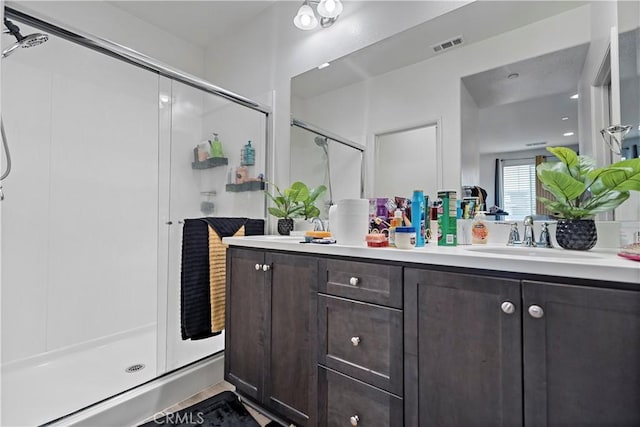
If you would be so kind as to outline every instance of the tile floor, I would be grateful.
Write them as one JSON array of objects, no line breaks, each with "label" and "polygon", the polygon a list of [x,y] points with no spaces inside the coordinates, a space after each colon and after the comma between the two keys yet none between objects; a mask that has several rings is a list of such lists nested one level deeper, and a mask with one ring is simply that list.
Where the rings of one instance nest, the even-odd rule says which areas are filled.
[{"label": "tile floor", "polygon": [[[223,381],[222,382],[207,388],[184,400],[162,411],[163,412],[175,412],[195,404],[196,403],[206,399],[224,391],[234,391],[235,387],[231,384]],[[251,414],[258,422],[262,427],[272,421],[246,404],[244,405]]]}]

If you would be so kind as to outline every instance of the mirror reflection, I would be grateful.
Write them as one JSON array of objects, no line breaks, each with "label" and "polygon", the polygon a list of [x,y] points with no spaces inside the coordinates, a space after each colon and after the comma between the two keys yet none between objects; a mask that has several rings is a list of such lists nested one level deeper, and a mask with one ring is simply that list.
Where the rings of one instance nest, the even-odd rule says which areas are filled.
[{"label": "mirror reflection", "polygon": [[302,181],[312,189],[324,184],[328,190],[320,196],[317,205],[321,212],[320,217],[324,219],[328,218],[328,207],[341,199],[362,197],[363,189],[362,177],[363,171],[363,156],[364,148],[343,138],[294,118],[291,123],[291,140],[290,144],[291,158],[290,172],[291,182]]},{"label": "mirror reflection", "polygon": [[[310,70],[292,79],[291,90],[292,113],[367,147],[365,197],[393,196],[398,194],[380,194],[376,156],[379,136],[398,129],[410,129],[438,122],[441,151],[435,161],[441,172],[435,179],[437,189],[456,190],[460,195],[465,186],[480,186],[488,192],[487,207],[505,205],[502,177],[496,172],[496,159],[517,163],[522,158],[535,160],[536,155],[547,154],[546,146],[568,146],[604,164],[612,158],[596,130],[610,125],[608,96],[611,76],[608,81],[599,74],[609,62],[606,58],[611,28],[616,26],[617,2],[557,1],[482,1],[469,4],[332,62],[328,67]],[[621,107],[637,118],[638,92],[628,91],[621,87],[632,107]],[[633,69],[637,78],[637,56],[621,52],[621,57],[634,63]],[[542,215],[535,207],[535,195],[529,193],[527,209]],[[402,164],[388,162],[387,170],[402,171]],[[629,135],[627,142],[633,151],[633,135]],[[298,157],[292,150],[292,165]],[[511,205],[522,205],[515,197]],[[425,189],[432,185],[432,181],[422,184]],[[415,189],[407,186],[405,195]],[[637,52],[637,45],[628,50]]]},{"label": "mirror reflection", "polygon": [[619,39],[620,75],[621,124],[631,126],[630,131],[623,140],[621,157],[626,158],[633,158],[640,157],[639,151],[640,139],[640,54],[638,53],[640,49],[640,28],[620,34]]}]

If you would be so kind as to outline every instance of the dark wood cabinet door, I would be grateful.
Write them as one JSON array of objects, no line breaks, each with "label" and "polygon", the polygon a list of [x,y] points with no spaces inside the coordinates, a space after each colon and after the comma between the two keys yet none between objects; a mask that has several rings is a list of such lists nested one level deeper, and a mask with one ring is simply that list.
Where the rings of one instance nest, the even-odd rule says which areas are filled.
[{"label": "dark wood cabinet door", "polygon": [[263,380],[264,344],[265,300],[265,273],[261,268],[257,270],[256,265],[262,266],[264,262],[264,252],[258,251],[230,248],[227,255],[226,305],[225,334],[225,380],[236,386],[238,391],[258,401],[262,398]]},{"label": "dark wood cabinet door", "polygon": [[269,408],[286,417],[297,425],[315,425],[317,408],[316,399],[317,393],[316,344],[317,258],[274,253],[266,255],[265,264],[270,265],[270,280],[266,288],[267,311],[268,315],[265,324],[265,381],[264,402]]},{"label": "dark wood cabinet door", "polygon": [[[521,298],[519,281],[507,279],[416,269],[405,269],[405,426],[522,426],[522,381]],[[502,308],[503,303],[509,302],[512,306],[505,305],[507,313]]]},{"label": "dark wood cabinet door", "polygon": [[524,309],[524,364],[525,424],[535,426],[569,425],[574,426],[640,426],[640,292],[592,288],[523,281]]}]

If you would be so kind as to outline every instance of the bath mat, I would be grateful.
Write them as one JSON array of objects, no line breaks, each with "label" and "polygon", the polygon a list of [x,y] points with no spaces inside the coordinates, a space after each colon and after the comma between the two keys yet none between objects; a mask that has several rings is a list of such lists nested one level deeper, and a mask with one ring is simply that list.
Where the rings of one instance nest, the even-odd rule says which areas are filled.
[{"label": "bath mat", "polygon": [[212,397],[197,403],[189,407],[173,413],[167,413],[162,416],[158,415],[153,420],[142,425],[139,427],[151,427],[164,426],[179,427],[193,427],[197,426],[206,427],[260,427],[259,423],[254,419],[242,404],[234,393],[230,391],[225,391]]}]

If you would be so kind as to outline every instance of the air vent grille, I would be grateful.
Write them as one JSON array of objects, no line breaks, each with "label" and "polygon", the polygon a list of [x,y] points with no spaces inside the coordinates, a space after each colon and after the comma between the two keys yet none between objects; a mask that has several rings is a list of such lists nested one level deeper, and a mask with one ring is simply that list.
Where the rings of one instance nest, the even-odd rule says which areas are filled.
[{"label": "air vent grille", "polygon": [[548,143],[546,142],[536,142],[532,143],[528,143],[524,145],[526,146],[529,147],[536,146],[540,146],[545,145]]},{"label": "air vent grille", "polygon": [[462,35],[460,35],[453,38],[434,45],[432,47],[435,53],[438,53],[443,51],[463,44],[464,40]]}]

